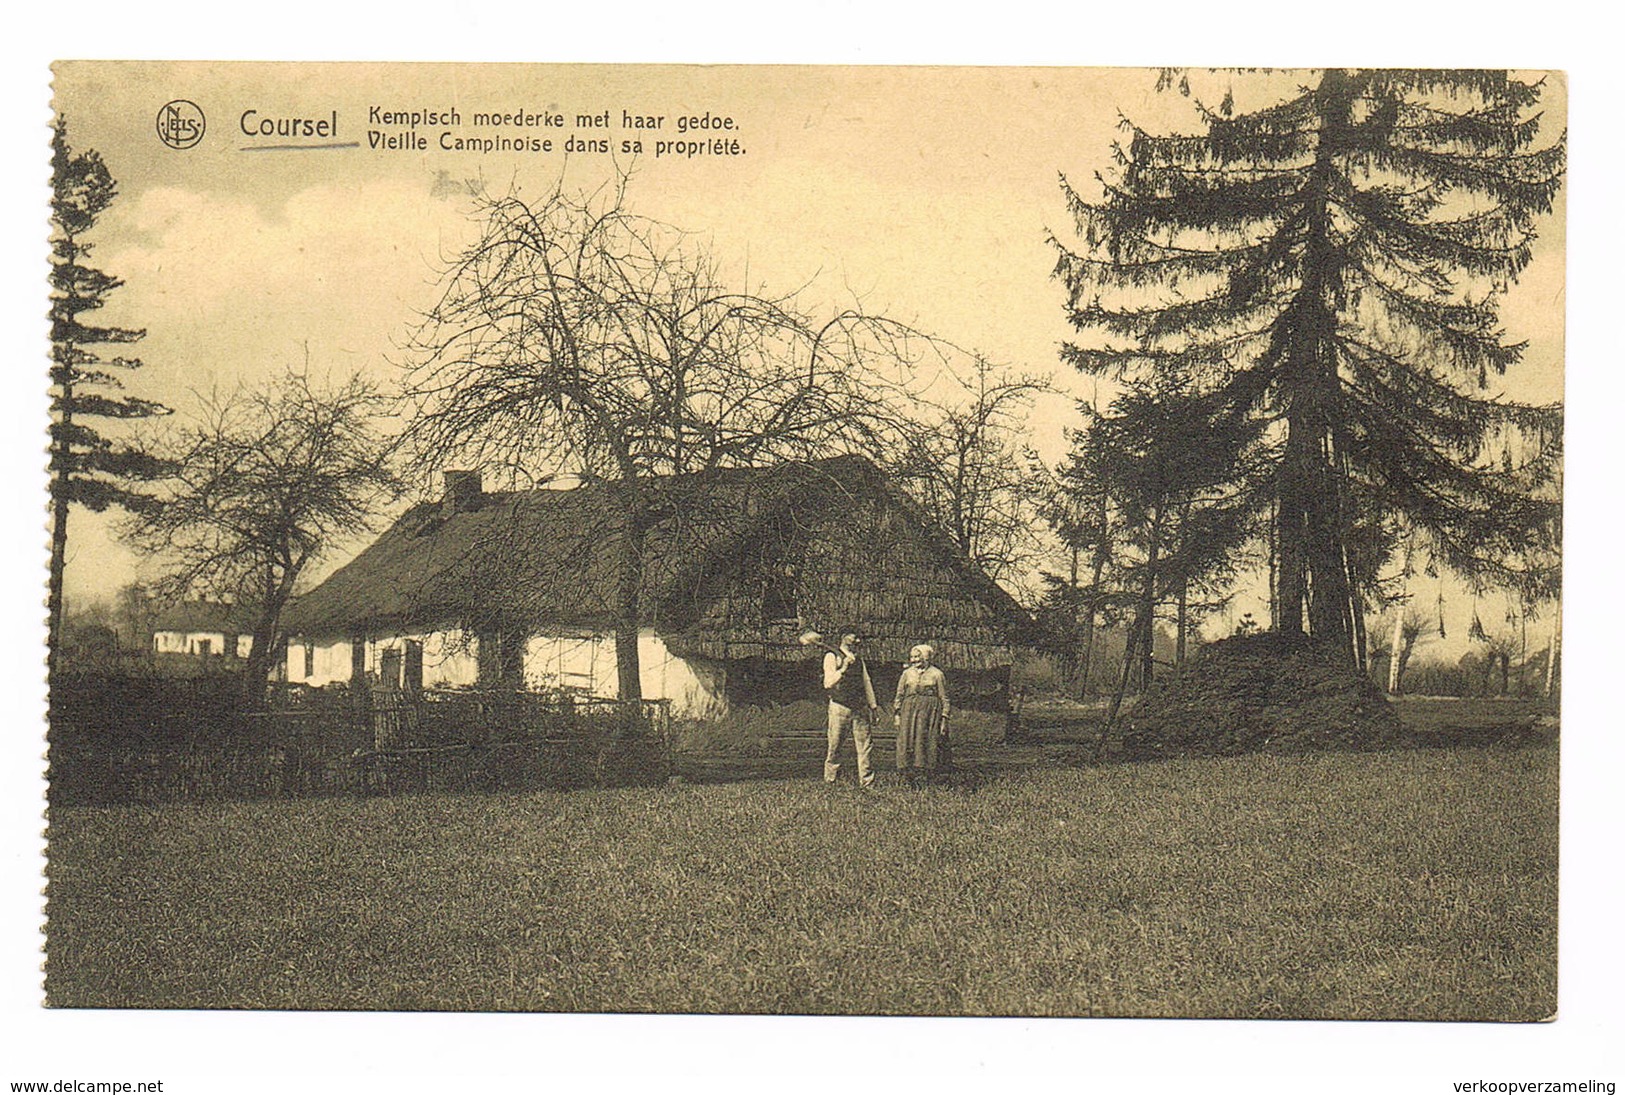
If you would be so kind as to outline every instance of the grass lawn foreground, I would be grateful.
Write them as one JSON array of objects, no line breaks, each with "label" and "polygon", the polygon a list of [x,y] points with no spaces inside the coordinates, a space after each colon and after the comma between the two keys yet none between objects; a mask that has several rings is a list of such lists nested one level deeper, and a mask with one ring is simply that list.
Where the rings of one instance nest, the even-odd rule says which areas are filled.
[{"label": "grass lawn foreground", "polygon": [[1536,1020],[1556,1011],[1558,747],[1540,746],[1181,761],[1021,772],[990,780],[977,791],[829,788],[812,779],[618,790],[61,809],[51,813],[48,996],[52,1006],[969,1014]]}]

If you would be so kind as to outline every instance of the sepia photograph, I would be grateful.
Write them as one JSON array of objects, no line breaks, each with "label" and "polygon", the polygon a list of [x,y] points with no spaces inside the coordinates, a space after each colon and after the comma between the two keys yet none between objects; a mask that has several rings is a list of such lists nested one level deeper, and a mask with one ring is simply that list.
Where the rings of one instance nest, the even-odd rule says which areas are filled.
[{"label": "sepia photograph", "polygon": [[[1565,86],[1562,74],[1479,70],[1050,70],[152,64],[59,63],[53,136],[48,1005],[86,1007],[1543,1020],[1555,1013],[1561,537]],[[924,106],[1004,102],[1002,124]]]},{"label": "sepia photograph", "polygon": [[[836,1030],[908,1046],[1035,1037],[1154,1046],[1160,1033],[1296,1031],[1451,1033],[1504,1048],[1563,1026],[1570,995],[1576,800],[1564,740],[1565,477],[1570,75],[1556,68],[747,64],[83,60],[59,51],[37,154],[44,245],[34,309],[49,322],[39,377],[41,679],[37,1008],[44,1023],[268,1033],[391,1017],[434,1041],[461,1015],[481,1047],[533,1037],[563,1056],[631,1038],[685,1061],[715,1035],[755,1061],[824,1054]],[[1560,1090],[1609,1095],[1616,1076],[1575,1055]],[[1493,1091],[1516,1070],[1462,1070],[1425,1090]]]}]

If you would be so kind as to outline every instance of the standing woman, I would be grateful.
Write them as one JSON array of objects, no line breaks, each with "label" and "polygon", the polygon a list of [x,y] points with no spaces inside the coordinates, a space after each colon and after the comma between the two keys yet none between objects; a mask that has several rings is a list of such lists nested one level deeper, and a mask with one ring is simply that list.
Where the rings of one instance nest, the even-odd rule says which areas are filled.
[{"label": "standing woman", "polygon": [[920,644],[911,649],[908,663],[899,679],[893,710],[897,726],[897,764],[906,781],[913,784],[937,770],[941,757],[941,741],[949,711],[949,703],[945,675],[931,663],[935,652],[930,645]]}]

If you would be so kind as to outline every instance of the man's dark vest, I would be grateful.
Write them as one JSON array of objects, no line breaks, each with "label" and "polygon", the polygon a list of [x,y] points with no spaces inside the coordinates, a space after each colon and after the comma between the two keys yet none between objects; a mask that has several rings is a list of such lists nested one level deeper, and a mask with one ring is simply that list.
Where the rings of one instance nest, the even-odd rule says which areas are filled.
[{"label": "man's dark vest", "polygon": [[843,676],[835,685],[826,689],[829,700],[855,711],[867,710],[868,702],[863,683],[866,666],[863,660],[859,658],[847,667]]}]

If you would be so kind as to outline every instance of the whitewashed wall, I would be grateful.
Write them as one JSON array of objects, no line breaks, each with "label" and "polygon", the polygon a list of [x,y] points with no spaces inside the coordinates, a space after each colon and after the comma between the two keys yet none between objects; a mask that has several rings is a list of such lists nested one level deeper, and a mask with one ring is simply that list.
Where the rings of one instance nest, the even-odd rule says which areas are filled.
[{"label": "whitewashed wall", "polygon": [[[287,681],[319,687],[332,683],[349,681],[351,672],[351,644],[346,641],[320,643],[313,640],[300,640],[287,643]],[[306,673],[307,650],[314,645],[310,674]]]},{"label": "whitewashed wall", "polygon": [[671,699],[673,717],[700,719],[718,718],[728,713],[725,689],[726,671],[721,663],[684,659],[673,655],[662,639],[651,629],[642,629],[639,642],[640,681],[644,697]]},{"label": "whitewashed wall", "polygon": [[581,691],[596,696],[614,696],[616,689],[616,663],[612,636],[590,632],[567,632],[562,634],[535,635],[528,639],[523,657],[523,671],[526,688],[540,690],[561,688]]},{"label": "whitewashed wall", "polygon": [[252,646],[252,636],[200,631],[156,631],[153,637],[153,649],[156,654],[198,654],[201,642],[209,642],[212,655],[233,654],[239,658],[246,658]]},{"label": "whitewashed wall", "polygon": [[[365,669],[370,674],[377,673],[385,650],[395,647],[403,652],[408,639],[423,643],[423,679],[425,687],[461,687],[475,685],[478,677],[477,642],[473,636],[453,631],[417,632],[371,636],[365,642]],[[352,669],[352,642],[298,640],[289,643],[287,657],[288,681],[317,687],[350,681]],[[306,649],[314,641],[315,649],[311,674],[305,674]]]},{"label": "whitewashed wall", "polygon": [[[583,631],[571,632],[536,635],[527,640],[522,667],[526,687],[539,690],[565,688],[612,699],[617,693],[617,666],[613,635]],[[725,669],[713,663],[685,660],[674,655],[652,628],[640,631],[639,652],[642,691],[645,699],[670,699],[674,716],[685,718],[712,718],[726,714]],[[423,642],[425,687],[464,687],[478,684],[477,639],[456,630],[371,636],[366,640],[365,663],[368,674],[377,673],[385,649],[403,648],[408,638]],[[288,681],[317,687],[350,680],[351,671],[351,643],[347,641],[316,642],[311,674],[305,674],[306,641],[289,642],[287,659]]]},{"label": "whitewashed wall", "polygon": [[[575,631],[533,636],[527,643],[524,660],[524,674],[527,687],[538,689],[559,688],[576,689],[595,696],[614,698],[618,692],[617,662],[612,634]],[[723,668],[676,657],[652,628],[643,628],[639,636],[640,683],[644,699],[671,699],[674,716],[686,718],[714,718],[726,713]]]}]

